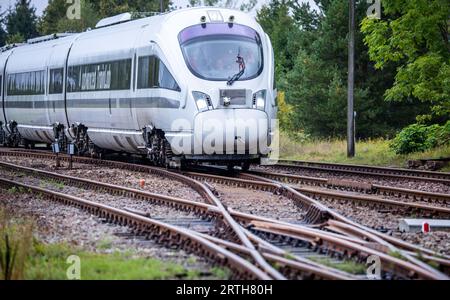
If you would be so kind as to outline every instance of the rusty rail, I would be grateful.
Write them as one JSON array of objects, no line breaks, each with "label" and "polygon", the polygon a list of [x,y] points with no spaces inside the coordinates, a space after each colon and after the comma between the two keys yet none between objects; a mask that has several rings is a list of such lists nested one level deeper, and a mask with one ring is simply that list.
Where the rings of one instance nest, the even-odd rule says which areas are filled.
[{"label": "rusty rail", "polygon": [[[163,170],[156,168],[144,166],[136,166],[136,165],[117,162],[111,162],[101,161],[100,160],[101,164],[106,164],[112,167],[126,167],[127,169],[136,170],[142,172],[149,172],[148,168],[157,170],[150,170],[156,173],[159,171],[164,171],[162,176],[170,176],[174,173]],[[247,224],[253,219],[253,221],[268,221],[275,224],[281,224],[284,222],[281,222],[251,215],[248,215],[230,210],[233,217]],[[316,203],[315,201],[307,197],[300,194],[295,190],[290,192],[298,195],[297,196],[305,201],[312,203]],[[266,190],[268,188],[272,189],[279,188],[279,185],[273,185],[261,184],[265,182],[263,181],[258,186],[265,186]],[[92,163],[91,159],[82,158],[79,162],[86,163]],[[185,180],[186,176],[181,175],[176,178],[182,182]],[[47,154],[39,154],[43,158],[52,158],[52,156]],[[31,156],[35,157],[35,153],[30,154],[23,153],[19,156]],[[205,186],[204,188],[207,194],[213,194]],[[286,224],[290,226],[299,228],[300,226],[290,224]],[[98,159],[93,162],[98,164]],[[327,209],[319,204],[319,207]],[[215,207],[211,210],[218,209]],[[0,156],[2,153],[0,150]],[[310,227],[308,230],[312,230]],[[404,243],[406,242],[400,241]],[[321,233],[325,234],[324,232]],[[202,186],[202,184],[199,185]]]},{"label": "rusty rail", "polygon": [[[110,184],[104,183],[99,183],[91,180],[74,177],[31,168],[18,166],[8,163],[0,162],[0,167],[7,168],[16,171],[31,173],[60,182],[68,183],[75,186],[106,192],[115,195],[120,195],[141,200],[146,200],[158,204],[164,204],[175,209],[186,211],[191,211],[200,216],[212,219],[222,217],[218,208],[209,204],[200,203],[173,197],[151,193]],[[271,262],[284,265],[286,274],[301,274],[302,278],[343,279],[354,279],[350,275],[310,262],[301,261],[299,262],[291,262],[283,258],[268,255],[267,253],[262,253],[263,257]],[[204,238],[212,241],[221,245],[234,245],[230,249],[251,256],[252,250],[244,246],[202,234],[199,234]],[[47,196],[53,193],[57,195],[63,195],[58,193],[40,188],[32,188],[23,184],[18,183],[15,185],[24,188],[25,192],[30,190],[40,192],[45,190]],[[149,214],[128,209],[124,209],[125,212],[148,218]],[[238,215],[237,219],[244,220],[247,224],[255,219],[248,215]],[[67,196],[68,199],[76,198],[78,203],[83,202],[79,198]],[[12,181],[4,180],[7,184],[12,184]]]},{"label": "rusty rail", "polygon": [[171,245],[175,243],[186,250],[194,252],[206,258],[212,258],[220,264],[225,265],[237,275],[237,278],[248,279],[260,279],[264,280],[271,279],[268,275],[242,258],[190,231],[158,221],[140,216],[129,212],[99,203],[45,189],[0,178],[0,186],[5,189],[13,187],[18,187],[24,191],[43,196],[49,200],[55,201],[81,209],[104,219],[110,222],[130,227],[135,232],[141,235],[146,235],[150,237],[155,238],[160,242]]},{"label": "rusty rail", "polygon": [[251,171],[250,174],[286,183],[305,185],[328,188],[338,190],[342,190],[354,192],[365,193],[370,195],[391,196],[397,198],[419,200],[425,202],[433,202],[437,204],[443,204],[445,205],[450,204],[450,195],[441,193],[434,193],[417,190],[386,186],[369,183],[363,183],[346,180],[337,180],[331,179],[310,177],[297,175],[277,173],[261,171]]},{"label": "rusty rail", "polygon": [[314,162],[296,161],[280,160],[278,164],[269,166],[271,168],[290,170],[294,169],[299,170],[308,170],[339,173],[381,177],[396,179],[405,179],[417,181],[433,182],[435,183],[450,184],[450,173],[442,172],[411,170],[398,168],[378,167],[374,166],[356,165],[325,163]]}]

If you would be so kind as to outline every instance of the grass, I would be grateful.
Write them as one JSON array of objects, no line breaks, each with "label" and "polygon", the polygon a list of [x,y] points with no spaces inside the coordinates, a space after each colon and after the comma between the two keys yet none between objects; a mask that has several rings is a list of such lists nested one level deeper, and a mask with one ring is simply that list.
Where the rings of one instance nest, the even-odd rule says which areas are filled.
[{"label": "grass", "polygon": [[0,280],[12,280],[23,279],[26,262],[30,252],[32,251],[33,227],[33,223],[28,221],[16,220],[11,219],[5,211],[0,210]]},{"label": "grass", "polygon": [[63,182],[56,181],[56,180],[51,179],[49,180],[44,180],[40,182],[41,187],[53,187],[60,190],[63,190],[65,186]]},{"label": "grass", "polygon": [[348,260],[341,262],[342,261],[336,262],[332,261],[332,259],[326,257],[322,258],[311,257],[310,259],[315,262],[335,269],[343,271],[348,273],[357,275],[360,274],[365,274],[367,269],[367,267],[363,264]]},{"label": "grass", "polygon": [[[294,141],[285,133],[280,133],[280,155],[282,159],[302,160],[339,163],[360,164],[380,166],[405,167],[408,160],[436,158],[450,157],[450,145],[443,146],[421,153],[415,153],[408,155],[397,155],[389,148],[390,140],[380,139],[362,141],[358,141],[356,145],[356,157],[352,158],[347,158],[347,145],[345,140],[317,140],[301,142]],[[442,171],[450,171],[450,166],[446,166]]]},{"label": "grass", "polygon": [[51,245],[37,244],[28,262],[25,274],[25,279],[34,280],[67,280],[67,271],[70,266],[67,262],[67,258],[72,255],[77,255],[80,259],[80,274],[82,280],[135,280],[180,279],[193,279],[198,278],[199,274],[195,271],[186,270],[183,266],[173,263],[169,263],[154,259],[142,258],[136,257],[131,253],[123,253],[103,254],[81,251],[75,251],[68,246],[63,244],[55,244]]},{"label": "grass", "polygon": [[[67,259],[75,255],[79,258],[80,266],[80,275],[82,280],[139,280],[188,279],[186,280],[200,279],[205,276],[200,271],[188,269],[178,263],[166,262],[156,259],[139,257],[131,250],[125,252],[101,253],[89,252],[82,249],[78,249],[66,244],[45,244],[33,239],[33,227],[34,222],[10,217],[7,212],[0,210],[0,280],[68,280],[67,273],[75,262]],[[212,267],[208,271],[215,279],[226,279],[230,277],[229,270],[216,267]],[[103,250],[111,248],[112,242],[111,238],[105,237],[97,243],[98,250]],[[192,259],[187,262],[191,265],[197,261]]]}]

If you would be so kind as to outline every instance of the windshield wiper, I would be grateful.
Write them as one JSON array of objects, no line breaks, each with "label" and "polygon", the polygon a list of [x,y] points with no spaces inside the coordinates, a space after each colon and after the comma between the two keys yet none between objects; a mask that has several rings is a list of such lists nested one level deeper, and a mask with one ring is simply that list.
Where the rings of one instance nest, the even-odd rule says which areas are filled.
[{"label": "windshield wiper", "polygon": [[227,85],[230,86],[236,81],[240,79],[243,75],[245,71],[245,67],[246,69],[244,58],[240,56],[240,52],[237,56],[236,64],[237,62],[239,65],[239,72],[234,75],[227,81]]}]

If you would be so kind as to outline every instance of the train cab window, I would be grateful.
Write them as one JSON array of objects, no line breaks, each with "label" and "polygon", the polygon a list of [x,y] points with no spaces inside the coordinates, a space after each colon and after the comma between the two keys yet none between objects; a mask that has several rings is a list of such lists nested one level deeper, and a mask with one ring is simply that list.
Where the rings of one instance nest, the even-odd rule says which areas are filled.
[{"label": "train cab window", "polygon": [[125,59],[127,60],[122,60],[75,66],[70,66],[68,70],[68,75],[67,84],[68,92],[94,91],[117,90],[125,90],[130,89],[131,83],[131,59]]},{"label": "train cab window", "polygon": [[261,39],[258,33],[253,29],[244,25],[234,24],[230,27],[228,23],[213,23],[206,26],[198,25],[191,26],[181,31],[179,35],[179,40],[182,52],[187,66],[194,75],[202,79],[214,81],[227,81],[240,71],[241,65],[236,62],[238,57],[242,58],[245,64],[245,69],[239,80],[249,80],[257,77],[262,73],[263,67],[263,48]]},{"label": "train cab window", "polygon": [[169,71],[162,61],[155,56],[147,56],[139,58],[138,75],[138,89],[159,88],[167,89],[176,91],[180,91],[180,89],[174,78]]},{"label": "train cab window", "polygon": [[63,73],[64,69],[63,68],[60,68],[56,69],[52,69],[50,70],[49,87],[49,94],[59,94],[63,92]]}]

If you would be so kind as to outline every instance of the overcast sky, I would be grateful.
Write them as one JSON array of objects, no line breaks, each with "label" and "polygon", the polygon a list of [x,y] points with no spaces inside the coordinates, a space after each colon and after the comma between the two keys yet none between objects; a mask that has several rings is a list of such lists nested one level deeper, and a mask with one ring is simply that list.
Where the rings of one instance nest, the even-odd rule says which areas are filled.
[{"label": "overcast sky", "polygon": [[[48,4],[48,0],[31,0],[32,5],[34,5],[36,9],[37,14],[40,16]],[[16,0],[0,0],[1,12],[3,12],[9,8],[7,7],[14,6]],[[172,2],[178,7],[180,6],[185,8],[189,1],[187,0],[172,0]],[[253,12],[251,13],[256,15],[256,10],[266,3],[267,3],[271,0],[258,0],[258,2]],[[311,0],[302,0],[300,1],[313,3],[313,1]]]}]

